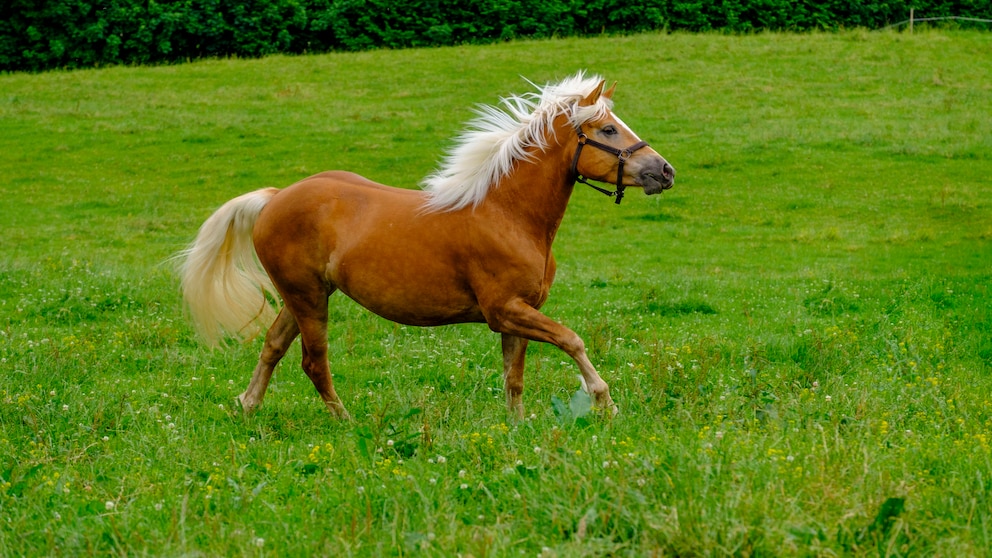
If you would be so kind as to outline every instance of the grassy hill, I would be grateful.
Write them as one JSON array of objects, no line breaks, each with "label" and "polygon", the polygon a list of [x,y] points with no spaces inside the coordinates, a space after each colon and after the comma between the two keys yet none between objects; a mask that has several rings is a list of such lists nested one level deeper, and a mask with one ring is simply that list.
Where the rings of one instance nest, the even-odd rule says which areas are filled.
[{"label": "grassy hill", "polygon": [[[0,76],[0,462],[0,547],[5,555],[543,555],[983,555],[992,544],[992,338],[992,58],[992,34],[975,32],[873,33],[854,31],[834,34],[674,35],[510,43],[497,46],[209,61],[185,65]],[[584,415],[574,366],[554,347],[531,345],[525,379],[528,419],[516,424],[504,412],[498,339],[482,325],[419,329],[384,322],[339,295],[331,299],[331,362],[337,388],[356,421],[333,422],[298,366],[299,346],[283,361],[261,410],[245,418],[234,405],[254,366],[260,342],[211,351],[199,345],[185,321],[169,257],[189,242],[204,219],[223,202],[248,190],[291,183],[321,170],[346,168],[385,183],[416,188],[478,103],[495,103],[498,97],[571,74],[581,68],[618,81],[616,112],[679,170],[675,189],[650,199],[631,191],[620,207],[590,189],[577,189],[555,247],[561,270],[545,311],[582,334],[622,413],[612,422]]]}]

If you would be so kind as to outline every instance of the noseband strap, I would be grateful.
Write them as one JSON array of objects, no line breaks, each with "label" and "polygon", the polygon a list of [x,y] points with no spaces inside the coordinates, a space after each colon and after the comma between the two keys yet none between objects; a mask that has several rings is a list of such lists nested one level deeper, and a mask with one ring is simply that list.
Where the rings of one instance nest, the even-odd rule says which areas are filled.
[{"label": "noseband strap", "polygon": [[[622,150],[596,141],[589,138],[584,133],[578,132],[578,144],[573,159],[571,171],[576,178],[576,182],[583,183],[604,194],[615,198],[615,203],[619,205],[624,196],[623,171],[625,163],[632,155],[636,151],[648,145],[645,141],[638,142]],[[584,145],[588,145],[617,156],[618,160],[618,167],[616,183],[616,191],[611,191],[592,184],[578,172],[577,165]]]}]

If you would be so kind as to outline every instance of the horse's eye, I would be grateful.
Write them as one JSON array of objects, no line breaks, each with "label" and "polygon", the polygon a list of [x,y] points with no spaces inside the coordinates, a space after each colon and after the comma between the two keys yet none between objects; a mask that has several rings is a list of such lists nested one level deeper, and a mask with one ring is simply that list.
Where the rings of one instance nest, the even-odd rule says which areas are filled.
[{"label": "horse's eye", "polygon": [[611,136],[615,135],[619,132],[618,131],[616,127],[612,125],[608,125],[602,129],[602,133],[606,135]]}]

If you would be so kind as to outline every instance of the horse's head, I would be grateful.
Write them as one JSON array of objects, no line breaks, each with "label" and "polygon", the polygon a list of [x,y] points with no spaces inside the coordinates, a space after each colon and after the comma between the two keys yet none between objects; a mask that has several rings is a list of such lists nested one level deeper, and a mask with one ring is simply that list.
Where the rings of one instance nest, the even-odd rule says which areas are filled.
[{"label": "horse's head", "polygon": [[[596,112],[596,117],[587,120],[577,126],[578,143],[573,160],[572,169],[579,182],[585,182],[584,178],[616,184],[617,188],[615,193],[597,189],[616,196],[616,203],[620,203],[624,187],[630,186],[641,187],[648,196],[671,188],[674,183],[675,170],[665,159],[643,141],[618,117],[610,109]],[[597,87],[578,103],[576,110],[580,110],[584,107],[592,107],[603,100],[611,100],[616,84],[604,92],[605,81],[601,81]],[[587,146],[595,149],[582,149]]]}]

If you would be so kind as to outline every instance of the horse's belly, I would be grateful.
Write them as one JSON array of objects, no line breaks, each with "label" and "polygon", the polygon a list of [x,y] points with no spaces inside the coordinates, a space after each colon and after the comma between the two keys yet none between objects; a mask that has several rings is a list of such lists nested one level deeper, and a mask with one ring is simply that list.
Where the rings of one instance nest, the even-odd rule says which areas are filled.
[{"label": "horse's belly", "polygon": [[340,290],[361,305],[383,318],[406,325],[421,326],[430,326],[469,322],[484,322],[485,319],[476,303],[469,297],[452,292],[444,293],[431,286],[425,285],[415,286],[407,285],[401,288],[383,288],[372,291],[366,288],[350,289],[346,287]]},{"label": "horse's belly", "polygon": [[377,308],[370,306],[365,306],[383,318],[405,325],[416,326],[435,326],[460,323],[477,323],[486,322],[479,309],[465,309],[461,311],[445,311],[441,309],[423,309],[424,311],[417,313],[412,312],[408,309],[386,308]]},{"label": "horse's belly", "polygon": [[435,258],[409,258],[400,253],[372,257],[367,250],[362,258],[348,257],[329,265],[331,283],[339,290],[369,310],[389,320],[409,325],[426,326],[466,322],[478,322],[485,321],[474,295],[455,266],[446,266]]}]

